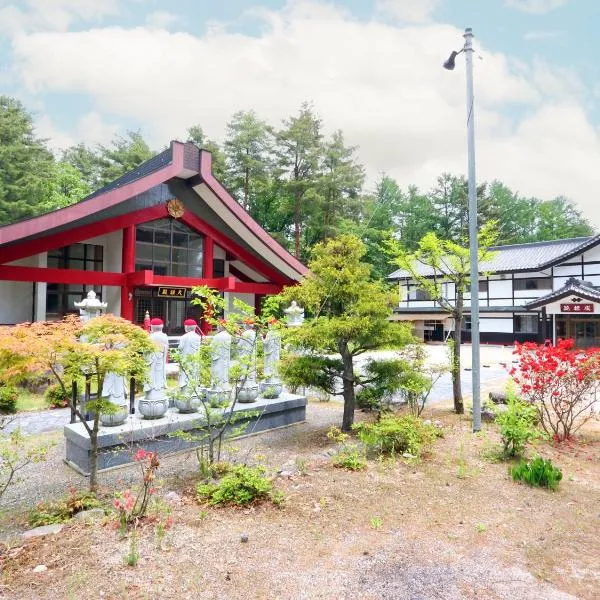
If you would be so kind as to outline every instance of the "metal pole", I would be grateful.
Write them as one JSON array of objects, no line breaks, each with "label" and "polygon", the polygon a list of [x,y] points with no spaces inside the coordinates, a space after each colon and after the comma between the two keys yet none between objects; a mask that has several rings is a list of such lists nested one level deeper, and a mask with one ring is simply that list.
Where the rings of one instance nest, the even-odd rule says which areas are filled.
[{"label": "metal pole", "polygon": [[478,220],[475,163],[474,97],[473,86],[473,53],[472,42],[473,34],[471,28],[466,28],[464,36],[465,40],[464,50],[466,61],[467,104],[468,152],[469,238],[470,264],[471,299],[472,383],[473,427],[473,432],[478,432],[481,427],[480,374],[480,345],[479,322],[479,279],[478,256]]}]

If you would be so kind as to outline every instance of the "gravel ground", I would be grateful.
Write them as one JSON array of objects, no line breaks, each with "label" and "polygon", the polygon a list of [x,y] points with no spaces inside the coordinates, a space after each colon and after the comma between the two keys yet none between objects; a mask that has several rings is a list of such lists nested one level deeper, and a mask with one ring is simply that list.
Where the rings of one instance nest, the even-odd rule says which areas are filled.
[{"label": "gravel ground", "polygon": [[[64,464],[65,444],[62,432],[58,431],[45,437],[56,442],[49,452],[46,462],[29,465],[19,472],[19,482],[9,488],[2,498],[0,509],[15,508],[27,509],[36,505],[40,500],[64,495],[70,486],[83,489],[87,484],[88,479]],[[248,437],[235,441],[236,455],[240,457],[258,452],[258,449],[275,449],[282,450],[281,464],[293,458],[295,453],[302,450],[302,440],[315,431],[326,429],[331,425],[340,423],[342,407],[337,403],[310,403],[307,407],[307,419],[304,423]],[[172,477],[180,477],[184,478],[198,470],[195,454],[186,452],[161,458],[160,477],[166,480]],[[99,474],[100,486],[108,490],[125,489],[133,482],[139,481],[139,469],[135,464],[108,471]]]}]

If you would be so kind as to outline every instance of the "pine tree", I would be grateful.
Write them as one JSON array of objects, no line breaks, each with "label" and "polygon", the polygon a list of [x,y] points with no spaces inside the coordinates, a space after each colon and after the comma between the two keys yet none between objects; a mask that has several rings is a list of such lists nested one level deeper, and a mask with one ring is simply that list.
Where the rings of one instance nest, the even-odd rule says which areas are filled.
[{"label": "pine tree", "polygon": [[36,136],[31,115],[18,100],[5,96],[0,96],[0,224],[5,224],[38,214],[40,210],[39,205],[43,203],[51,180],[53,176],[54,158],[46,146],[46,141]]}]

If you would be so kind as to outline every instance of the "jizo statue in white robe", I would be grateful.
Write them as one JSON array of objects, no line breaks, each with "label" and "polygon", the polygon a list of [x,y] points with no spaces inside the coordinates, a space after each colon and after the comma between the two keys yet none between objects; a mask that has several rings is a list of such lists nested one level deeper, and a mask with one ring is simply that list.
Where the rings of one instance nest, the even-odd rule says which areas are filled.
[{"label": "jizo statue in white robe", "polygon": [[229,389],[229,379],[231,348],[232,337],[226,330],[221,330],[211,339],[211,356],[212,360],[211,367],[211,377],[213,388]]},{"label": "jizo statue in white robe", "polygon": [[[184,321],[185,334],[181,338],[179,342],[178,348],[181,354],[183,363],[186,364],[186,359],[196,354],[200,347],[202,340],[201,336],[196,332],[197,328],[197,322],[191,318]],[[179,388],[185,388],[188,383],[188,376],[180,366],[179,377]],[[187,364],[187,369],[191,369],[191,365]]]},{"label": "jizo statue in white robe", "polygon": [[163,320],[156,318],[151,320],[151,330],[150,339],[157,345],[157,350],[148,357],[149,371],[149,378],[144,387],[144,392],[157,391],[165,391],[167,387],[167,374],[166,369],[169,346],[168,336],[163,331]]},{"label": "jizo statue in white robe", "polygon": [[269,329],[264,339],[264,376],[267,381],[271,381],[277,379],[277,366],[280,359],[281,345],[281,337],[279,331],[269,326]]}]

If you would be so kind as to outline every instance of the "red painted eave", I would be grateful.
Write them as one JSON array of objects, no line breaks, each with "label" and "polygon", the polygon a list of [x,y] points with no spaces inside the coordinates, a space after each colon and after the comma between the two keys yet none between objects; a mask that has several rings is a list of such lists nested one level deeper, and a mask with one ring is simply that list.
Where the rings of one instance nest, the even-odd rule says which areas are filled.
[{"label": "red painted eave", "polygon": [[56,227],[75,222],[83,218],[120,203],[151,188],[179,175],[183,170],[183,144],[179,142],[171,142],[172,152],[172,162],[160,169],[129,183],[101,194],[95,197],[55,211],[9,225],[0,228],[0,245],[8,244],[31,236],[49,232]]}]

